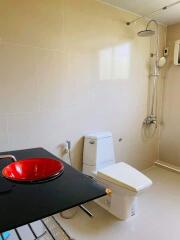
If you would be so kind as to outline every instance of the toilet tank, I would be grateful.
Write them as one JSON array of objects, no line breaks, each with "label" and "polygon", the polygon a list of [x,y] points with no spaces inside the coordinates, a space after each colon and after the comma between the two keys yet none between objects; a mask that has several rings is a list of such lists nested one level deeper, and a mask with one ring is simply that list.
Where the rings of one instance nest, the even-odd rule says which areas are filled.
[{"label": "toilet tank", "polygon": [[83,173],[84,171],[87,175],[87,171],[84,169],[91,169],[91,171],[97,171],[111,164],[115,163],[114,151],[113,144],[112,133],[110,132],[97,132],[99,133],[94,133],[86,135],[84,141],[83,161]]}]

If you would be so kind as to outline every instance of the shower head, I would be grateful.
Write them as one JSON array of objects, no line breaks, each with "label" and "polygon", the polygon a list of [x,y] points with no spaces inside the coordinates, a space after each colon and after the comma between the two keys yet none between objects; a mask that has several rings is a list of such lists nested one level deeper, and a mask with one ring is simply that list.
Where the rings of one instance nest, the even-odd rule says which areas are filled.
[{"label": "shower head", "polygon": [[149,29],[150,24],[153,22],[155,23],[157,30],[158,33],[158,24],[156,20],[151,19],[147,24],[146,27],[146,29],[141,31],[137,33],[138,36],[143,37],[149,37],[155,35],[156,32],[153,30]]},{"label": "shower head", "polygon": [[155,31],[148,29],[141,31],[136,34],[140,37],[149,37],[154,35],[155,33]]}]

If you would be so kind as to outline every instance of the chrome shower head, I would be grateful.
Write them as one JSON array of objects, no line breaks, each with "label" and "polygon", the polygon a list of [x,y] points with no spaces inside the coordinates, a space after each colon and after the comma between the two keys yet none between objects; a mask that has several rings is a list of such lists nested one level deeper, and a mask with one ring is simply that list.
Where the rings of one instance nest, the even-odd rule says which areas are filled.
[{"label": "chrome shower head", "polygon": [[148,29],[141,31],[136,34],[140,37],[149,37],[154,35],[155,33],[155,31]]},{"label": "chrome shower head", "polygon": [[138,36],[143,37],[149,37],[155,35],[156,32],[153,30],[149,29],[150,24],[153,22],[155,23],[157,30],[157,34],[158,32],[158,25],[157,21],[152,19],[152,20],[149,21],[146,26],[146,29],[141,31],[137,33]]}]

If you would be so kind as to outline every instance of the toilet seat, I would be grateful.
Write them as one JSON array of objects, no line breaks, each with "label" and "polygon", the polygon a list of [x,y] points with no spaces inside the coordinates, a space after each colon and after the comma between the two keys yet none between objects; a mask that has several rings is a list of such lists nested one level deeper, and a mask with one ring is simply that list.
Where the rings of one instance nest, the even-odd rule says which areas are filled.
[{"label": "toilet seat", "polygon": [[144,189],[145,188],[149,187],[152,185],[152,181],[147,177],[143,174],[134,168],[127,164],[123,162],[119,162],[121,163],[116,163],[102,169],[98,170],[97,175],[99,177],[114,184],[132,191],[137,192],[138,192]]}]

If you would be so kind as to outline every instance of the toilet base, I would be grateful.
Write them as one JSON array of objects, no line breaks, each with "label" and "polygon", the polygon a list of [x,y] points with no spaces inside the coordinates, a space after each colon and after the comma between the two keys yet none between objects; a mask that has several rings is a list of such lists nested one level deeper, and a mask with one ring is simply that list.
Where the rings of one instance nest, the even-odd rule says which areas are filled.
[{"label": "toilet base", "polygon": [[101,198],[95,200],[96,203],[109,212],[117,218],[121,220],[125,220],[137,214],[137,193],[135,192],[133,192],[115,185],[111,183],[104,181],[106,180],[100,179],[98,178],[97,180],[108,188],[112,190],[112,195],[110,196],[108,195]]}]

